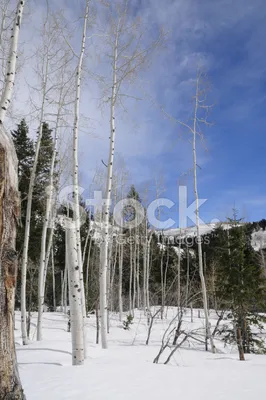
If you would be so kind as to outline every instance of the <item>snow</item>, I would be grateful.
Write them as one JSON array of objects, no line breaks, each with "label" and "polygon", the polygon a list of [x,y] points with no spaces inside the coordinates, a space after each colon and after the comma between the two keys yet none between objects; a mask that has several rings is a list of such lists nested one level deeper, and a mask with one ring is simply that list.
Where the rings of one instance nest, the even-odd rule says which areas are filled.
[{"label": "snow", "polygon": [[[20,314],[16,312],[16,323],[17,329],[15,333],[20,376],[27,396],[27,400],[50,400],[73,399],[110,400],[155,400],[184,398],[188,400],[203,399],[249,400],[253,398],[263,398],[265,390],[264,380],[266,365],[266,355],[246,355],[247,362],[240,362],[235,348],[229,346],[225,348],[221,342],[216,343],[220,351],[214,355],[204,350],[201,344],[191,343],[175,353],[174,357],[169,365],[153,364],[153,360],[157,354],[159,349],[163,332],[176,311],[169,308],[167,319],[161,320],[157,318],[154,323],[149,346],[144,346],[147,335],[147,321],[142,311],[137,311],[130,331],[123,330],[122,325],[118,320],[116,314],[112,314],[111,318],[108,350],[102,350],[100,345],[95,344],[96,325],[95,316],[89,316],[87,326],[88,356],[83,366],[71,366],[71,336],[67,331],[67,318],[59,313],[44,313],[43,320],[44,329],[43,334],[44,340],[40,342],[34,341],[27,346],[21,346],[20,329]],[[193,328],[198,327],[203,327],[203,318],[194,318]],[[36,334],[36,314],[33,319],[32,334]],[[186,324],[189,325],[190,315],[186,314]],[[216,321],[212,320],[213,326]]]},{"label": "snow", "polygon": [[261,249],[262,249],[266,248],[266,231],[263,231],[261,228],[260,230],[252,233],[252,245],[255,250],[258,251]]},{"label": "snow", "polygon": [[[173,243],[175,237],[183,239],[187,237],[196,237],[197,232],[196,231],[196,226],[192,226],[181,230],[181,234],[179,228],[171,229],[164,231],[163,233],[168,239],[170,244],[172,239]],[[260,229],[252,233],[251,244],[255,251],[266,248],[266,231]],[[216,222],[218,223],[213,223],[202,225],[200,225],[200,234],[202,235],[210,233],[213,230],[220,226],[224,229],[230,229],[231,224]]]}]

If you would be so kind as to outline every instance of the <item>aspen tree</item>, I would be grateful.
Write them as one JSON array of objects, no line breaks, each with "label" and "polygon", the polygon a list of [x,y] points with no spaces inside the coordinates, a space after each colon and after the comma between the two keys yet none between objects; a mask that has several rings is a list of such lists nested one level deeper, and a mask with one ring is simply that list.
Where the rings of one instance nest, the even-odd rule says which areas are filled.
[{"label": "aspen tree", "polygon": [[110,66],[111,84],[102,78],[104,87],[105,97],[107,96],[110,107],[110,120],[109,151],[105,195],[105,201],[103,217],[103,225],[102,242],[100,250],[100,308],[101,338],[102,346],[105,350],[108,346],[107,341],[107,285],[108,263],[108,240],[110,221],[110,207],[112,191],[113,167],[114,161],[116,130],[116,122],[117,108],[123,104],[122,99],[127,97],[127,93],[123,93],[123,87],[125,83],[132,83],[140,69],[146,64],[149,59],[151,54],[158,44],[159,40],[151,42],[147,47],[144,42],[144,32],[141,20],[132,21],[130,14],[130,5],[128,0],[116,0],[107,4],[109,10],[108,19],[110,22],[109,26],[104,32],[104,36],[107,37],[106,42],[108,48],[106,56],[111,60]]}]

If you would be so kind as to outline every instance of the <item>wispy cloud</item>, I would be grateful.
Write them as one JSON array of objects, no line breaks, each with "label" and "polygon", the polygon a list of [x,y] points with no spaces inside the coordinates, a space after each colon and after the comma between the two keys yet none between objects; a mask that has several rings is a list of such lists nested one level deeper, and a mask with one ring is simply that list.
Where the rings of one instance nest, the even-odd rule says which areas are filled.
[{"label": "wispy cloud", "polygon": [[[166,196],[175,197],[178,178],[192,167],[191,145],[188,141],[188,135],[158,110],[161,105],[172,117],[187,121],[192,110],[193,81],[195,77],[197,64],[203,65],[208,72],[213,88],[210,101],[216,103],[211,118],[215,123],[214,127],[205,131],[208,153],[199,143],[199,181],[202,197],[208,197],[210,210],[206,214],[211,219],[212,214],[224,214],[228,212],[235,194],[225,191],[234,188],[237,202],[248,210],[258,210],[249,214],[257,217],[263,213],[264,184],[266,169],[261,143],[265,143],[265,79],[266,59],[263,43],[266,32],[265,20],[266,12],[264,0],[221,1],[173,0],[135,0],[130,2],[132,17],[141,17],[150,37],[155,36],[161,26],[168,31],[167,43],[154,58],[148,71],[140,75],[141,81],[136,81],[129,93],[143,99],[136,102],[130,101],[124,103],[128,112],[120,110],[117,129],[117,153],[121,154],[130,170],[131,180],[141,187],[156,173],[164,175],[166,184]],[[109,122],[109,111],[98,108],[101,91],[97,83],[86,72],[82,95],[81,112],[89,118],[80,135],[81,174],[84,186],[89,186],[97,166],[101,165],[101,160],[106,160],[108,152]],[[24,56],[25,62],[20,74],[15,106],[20,115],[27,114],[28,90],[24,81],[33,78],[31,53],[41,39],[36,30],[42,22],[46,3],[32,0],[30,4],[31,15],[23,26],[22,35],[25,52]],[[90,40],[87,49],[86,71],[98,71],[107,76],[110,72],[103,53],[104,48]],[[65,10],[68,21],[78,20],[84,10],[84,1],[59,0],[50,6]],[[254,180],[257,189],[252,199],[246,200],[243,189],[246,178]],[[80,49],[80,27],[78,21],[73,32],[72,44],[75,49]],[[106,14],[102,11],[97,21],[102,29],[107,23]],[[71,135],[71,126],[65,135]],[[193,181],[188,177],[187,184]]]}]

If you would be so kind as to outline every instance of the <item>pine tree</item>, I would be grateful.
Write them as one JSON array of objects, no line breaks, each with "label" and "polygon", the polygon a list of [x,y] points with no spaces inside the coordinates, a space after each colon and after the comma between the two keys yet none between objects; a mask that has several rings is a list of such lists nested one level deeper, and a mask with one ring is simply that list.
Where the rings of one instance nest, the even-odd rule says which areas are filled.
[{"label": "pine tree", "polygon": [[260,329],[263,317],[258,313],[265,309],[264,303],[265,295],[265,281],[257,254],[251,245],[251,233],[248,226],[241,223],[241,219],[237,219],[235,214],[233,218],[228,220],[232,228],[225,230],[220,230],[219,235],[219,241],[217,241],[216,253],[219,258],[219,263],[217,269],[217,295],[220,300],[221,307],[230,311],[230,315],[232,319],[233,329],[227,331],[226,340],[232,340],[236,342],[238,348],[240,360],[244,360],[244,353],[262,351],[263,348],[262,343],[253,332],[252,328],[255,324]]},{"label": "pine tree", "polygon": [[[37,167],[36,178],[33,195],[31,219],[30,226],[30,234],[29,261],[27,291],[27,302],[29,311],[33,308],[37,300],[37,284],[36,280],[37,274],[37,266],[39,262],[43,217],[45,209],[45,200],[46,196],[45,189],[49,182],[49,172],[53,150],[53,144],[52,131],[47,123],[43,122],[43,132],[40,149],[40,154]],[[16,130],[11,132],[13,139],[18,159],[19,188],[21,199],[21,223],[18,230],[17,241],[17,247],[19,255],[19,260],[22,255],[22,251],[24,240],[25,223],[27,203],[27,198],[29,187],[31,170],[34,162],[35,146],[34,142],[29,136],[29,130],[24,118],[18,125]],[[17,294],[17,298],[20,299],[20,274],[18,274]]]},{"label": "pine tree", "polygon": [[[124,210],[124,218],[126,222],[130,222],[135,220],[136,216],[136,210],[133,205],[127,205]],[[141,200],[139,194],[136,189],[134,185],[131,185],[130,189],[127,195],[128,200],[129,199],[132,199],[140,203],[141,203]]]},{"label": "pine tree", "polygon": [[33,140],[30,139],[28,135],[29,131],[25,119],[21,119],[23,120],[17,125],[17,129],[11,132],[17,155],[18,159],[18,167],[19,189],[21,201],[21,225],[18,230],[17,237],[17,249],[20,254],[23,244],[23,235],[25,222],[27,202],[27,197],[29,185],[30,176],[30,172],[33,164],[34,150],[34,145]]}]

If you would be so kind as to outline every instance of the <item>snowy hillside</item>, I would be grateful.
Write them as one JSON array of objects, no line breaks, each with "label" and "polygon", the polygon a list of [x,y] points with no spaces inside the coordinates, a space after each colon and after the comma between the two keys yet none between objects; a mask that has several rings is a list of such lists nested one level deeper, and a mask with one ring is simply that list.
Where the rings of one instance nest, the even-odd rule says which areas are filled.
[{"label": "snowy hillside", "polygon": [[[181,233],[179,228],[171,229],[164,231],[163,233],[166,237],[171,238],[178,237],[182,238],[189,237],[195,237],[196,235],[196,227],[194,226],[192,227],[188,227],[184,229],[181,230]],[[252,233],[252,244],[253,248],[257,251],[261,249],[262,248],[266,248],[266,230],[264,231],[261,229]],[[219,221],[219,223],[212,223],[208,224],[200,225],[200,231],[201,235],[207,234],[219,226],[222,226],[224,230],[225,229],[230,229],[230,225],[226,223],[222,223],[222,225]]]},{"label": "snowy hillside", "polygon": [[[219,349],[219,353],[214,355],[204,351],[201,343],[190,341],[175,353],[174,357],[169,365],[163,365],[164,359],[158,364],[152,363],[159,350],[163,333],[174,314],[175,309],[168,309],[167,320],[155,319],[149,346],[145,346],[148,328],[146,318],[140,311],[136,313],[134,323],[130,331],[123,330],[115,315],[112,315],[108,350],[102,350],[100,345],[95,345],[95,319],[93,315],[88,320],[87,334],[88,356],[84,366],[71,367],[71,335],[66,332],[67,324],[66,318],[60,313],[44,313],[44,340],[40,342],[34,342],[27,346],[21,346],[19,329],[15,331],[16,337],[19,371],[26,394],[28,400],[74,400],[79,399],[102,400],[149,400],[176,399],[183,398],[187,400],[203,399],[208,400],[218,399],[223,400],[247,400],[264,398],[265,386],[264,380],[266,365],[266,356],[254,355],[247,355],[247,362],[240,362],[235,348],[231,346],[225,348],[222,342],[216,340],[216,345]],[[194,325],[189,323],[190,314],[186,315],[185,319],[193,328],[203,328],[204,318],[196,318],[197,313],[194,309]],[[16,313],[16,322],[18,329],[20,322],[20,314]],[[32,330],[34,337],[36,332],[33,326]],[[211,319],[213,327],[216,321]]]}]

